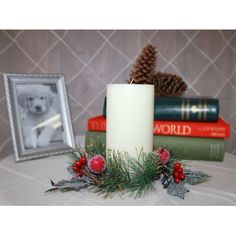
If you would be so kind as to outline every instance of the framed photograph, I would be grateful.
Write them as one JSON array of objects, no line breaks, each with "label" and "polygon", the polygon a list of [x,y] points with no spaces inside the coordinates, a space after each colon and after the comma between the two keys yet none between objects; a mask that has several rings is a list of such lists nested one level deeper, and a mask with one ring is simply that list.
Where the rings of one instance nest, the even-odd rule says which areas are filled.
[{"label": "framed photograph", "polygon": [[64,76],[59,74],[4,74],[5,88],[12,137],[16,161],[20,161],[64,153],[72,150],[75,145],[72,126],[67,97]]}]

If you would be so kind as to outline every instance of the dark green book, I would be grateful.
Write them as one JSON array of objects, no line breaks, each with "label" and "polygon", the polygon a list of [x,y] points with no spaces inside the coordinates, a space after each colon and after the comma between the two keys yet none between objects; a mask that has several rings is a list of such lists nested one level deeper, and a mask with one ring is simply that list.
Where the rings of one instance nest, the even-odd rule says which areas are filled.
[{"label": "dark green book", "polygon": [[[216,138],[199,138],[191,137],[169,136],[154,136],[154,148],[161,146],[167,146],[172,149],[172,148],[183,154],[183,159],[192,160],[218,161],[223,161],[224,157],[225,140]],[[89,146],[96,144],[94,143],[99,143],[103,144],[105,151],[106,139],[106,132],[99,132],[87,131],[85,141],[85,150]]]},{"label": "dark green book", "polygon": [[[164,120],[187,121],[193,121],[210,122],[214,122],[218,121],[219,115],[219,103],[218,99],[212,98],[187,98],[159,97],[155,97],[154,106],[154,120]],[[106,116],[106,97],[104,100],[103,112],[103,116]]]}]

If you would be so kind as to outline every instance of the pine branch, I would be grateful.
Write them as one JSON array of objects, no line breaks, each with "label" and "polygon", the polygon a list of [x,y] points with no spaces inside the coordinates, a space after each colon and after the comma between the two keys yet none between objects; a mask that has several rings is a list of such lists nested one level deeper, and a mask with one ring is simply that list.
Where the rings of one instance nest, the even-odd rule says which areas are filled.
[{"label": "pine branch", "polygon": [[[73,190],[78,191],[88,188],[94,187],[95,193],[101,194],[105,197],[111,197],[115,193],[123,193],[127,192],[136,197],[143,196],[146,191],[153,189],[153,184],[156,180],[160,179],[164,188],[167,188],[167,193],[184,199],[185,193],[189,191],[185,186],[185,183],[194,185],[208,180],[210,176],[201,171],[192,171],[184,168],[185,179],[179,183],[175,183],[172,174],[174,164],[182,158],[184,154],[177,150],[166,147],[170,154],[170,161],[166,164],[161,164],[159,157],[155,152],[145,153],[142,151],[135,157],[130,156],[128,153],[123,153],[108,151],[106,157],[105,148],[101,142],[97,142],[87,148],[86,158],[88,159],[96,155],[103,155],[106,159],[106,170],[100,174],[93,174],[86,165],[82,168],[83,176],[78,178],[76,173],[72,168],[73,163],[69,163],[68,170],[73,176],[70,180],[62,180],[55,184],[51,179],[52,188],[49,189],[45,192],[60,191],[64,192]],[[78,160],[86,154],[79,146],[75,150],[68,154],[74,162]]]},{"label": "pine branch", "polygon": [[77,155],[76,151],[77,150],[73,151],[67,154],[68,156],[71,160],[73,162],[77,161],[80,157]]},{"label": "pine branch", "polygon": [[51,179],[52,188],[49,189],[45,192],[60,191],[64,192],[67,191],[72,191],[72,190],[76,191],[80,191],[94,185],[90,180],[90,179],[85,176],[81,178],[73,177],[72,179],[68,180],[62,180],[57,183],[54,183]]},{"label": "pine branch", "polygon": [[201,171],[192,171],[188,169],[187,168],[184,172],[186,176],[185,181],[185,183],[187,183],[191,185],[195,185],[203,182],[205,182],[212,176],[210,176],[207,174]]},{"label": "pine branch", "polygon": [[142,151],[137,158],[133,158],[126,153],[122,155],[118,153],[112,158],[107,159],[107,167],[106,174],[103,179],[102,184],[98,188],[96,192],[105,194],[106,197],[111,195],[116,192],[120,191],[121,192],[125,191],[135,195],[136,198],[144,194],[145,192],[153,187],[153,183],[155,180],[159,170],[160,170],[160,165],[155,154],[153,153],[146,154]]}]

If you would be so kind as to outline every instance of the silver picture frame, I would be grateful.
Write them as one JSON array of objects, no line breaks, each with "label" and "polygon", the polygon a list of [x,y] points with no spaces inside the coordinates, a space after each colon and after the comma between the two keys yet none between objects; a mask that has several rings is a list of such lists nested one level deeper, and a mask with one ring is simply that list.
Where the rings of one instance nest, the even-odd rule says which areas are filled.
[{"label": "silver picture frame", "polygon": [[72,125],[68,101],[66,87],[63,74],[14,74],[4,73],[4,79],[6,96],[11,132],[13,146],[15,155],[15,159],[17,162],[21,161],[66,153],[71,151],[75,146],[75,142]]}]

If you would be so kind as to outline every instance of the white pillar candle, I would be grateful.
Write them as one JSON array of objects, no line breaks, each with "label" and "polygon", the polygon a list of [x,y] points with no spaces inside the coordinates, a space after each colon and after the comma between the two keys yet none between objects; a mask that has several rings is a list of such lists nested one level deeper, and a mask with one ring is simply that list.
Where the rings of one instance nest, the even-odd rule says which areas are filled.
[{"label": "white pillar candle", "polygon": [[107,85],[107,109],[106,146],[107,150],[119,151],[120,152],[128,152],[131,156],[136,157],[138,153],[142,150],[145,152],[151,152],[153,148],[153,129],[154,107],[154,85],[115,84]]}]

